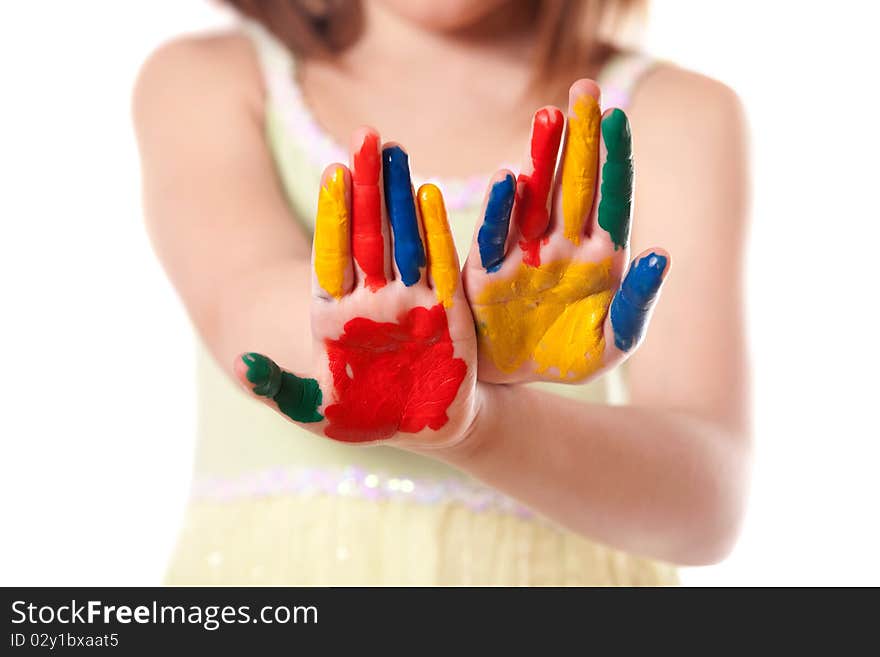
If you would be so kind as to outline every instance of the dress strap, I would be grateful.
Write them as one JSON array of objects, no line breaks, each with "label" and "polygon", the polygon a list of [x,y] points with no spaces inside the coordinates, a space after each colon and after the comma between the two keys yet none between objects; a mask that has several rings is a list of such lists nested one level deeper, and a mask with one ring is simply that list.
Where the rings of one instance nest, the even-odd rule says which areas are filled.
[{"label": "dress strap", "polygon": [[613,107],[624,109],[628,108],[635,90],[640,81],[649,73],[664,62],[643,53],[635,52],[622,52],[613,55],[604,66],[600,72],[597,79],[602,91],[602,110]]},{"label": "dress strap", "polygon": [[332,161],[346,162],[349,154],[325,132],[305,101],[296,78],[296,58],[292,51],[262,25],[253,20],[242,20],[242,30],[251,40],[259,62],[267,96],[267,111],[273,114],[286,133],[306,148],[310,158],[319,169]]},{"label": "dress strap", "polygon": [[242,31],[252,43],[266,87],[267,94],[271,97],[283,92],[285,87],[292,86],[293,77],[295,73],[295,58],[292,52],[276,37],[258,22],[248,19],[241,19],[240,26]]}]

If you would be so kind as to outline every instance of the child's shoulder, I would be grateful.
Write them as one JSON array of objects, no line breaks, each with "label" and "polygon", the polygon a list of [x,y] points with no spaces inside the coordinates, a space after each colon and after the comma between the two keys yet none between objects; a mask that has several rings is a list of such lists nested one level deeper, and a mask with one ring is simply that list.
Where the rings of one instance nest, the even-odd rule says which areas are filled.
[{"label": "child's shoulder", "polygon": [[[733,240],[745,230],[747,211],[736,212],[748,199],[748,126],[741,102],[735,91],[725,84],[710,77],[669,64],[659,64],[647,73],[635,89],[629,111],[637,157],[641,193],[640,202],[639,229],[643,239],[660,236],[667,237],[677,230],[689,240],[693,239],[695,213],[702,214],[700,228],[707,231],[716,226]],[[674,221],[670,220],[670,203],[688,198],[688,209],[673,213]],[[726,208],[723,212],[716,211],[718,206]]]},{"label": "child's shoulder", "polygon": [[135,84],[133,99],[135,115],[152,107],[172,109],[175,104],[195,103],[203,108],[206,103],[242,100],[257,106],[262,102],[263,91],[259,66],[249,39],[239,31],[223,32],[180,36],[162,44],[154,50],[142,65]]},{"label": "child's shoulder", "polygon": [[740,124],[743,120],[743,110],[741,100],[735,91],[725,84],[708,76],[667,63],[660,63],[651,69],[636,88],[632,100],[632,114],[638,117],[640,123],[668,128],[676,124],[695,127],[717,128],[730,123]]}]

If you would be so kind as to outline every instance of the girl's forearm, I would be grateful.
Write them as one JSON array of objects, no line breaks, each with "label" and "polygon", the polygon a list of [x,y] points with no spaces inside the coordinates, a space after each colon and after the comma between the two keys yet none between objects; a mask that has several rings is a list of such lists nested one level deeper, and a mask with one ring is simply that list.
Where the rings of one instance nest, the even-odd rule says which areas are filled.
[{"label": "girl's forearm", "polygon": [[713,563],[724,557],[732,545],[742,513],[750,461],[746,441],[738,440],[734,429],[684,413],[628,406],[622,407],[588,404],[528,387],[486,385],[483,391],[484,407],[471,435],[454,448],[433,454],[518,499],[555,522],[591,538],[628,551],[676,563],[694,565]]},{"label": "girl's forearm", "polygon": [[273,354],[283,366],[308,374],[312,365],[312,340],[309,320],[311,297],[311,268],[307,259],[292,259],[286,258],[239,274],[226,285],[218,285],[212,301],[202,304],[203,314],[194,320],[209,349],[223,368],[230,371],[236,357],[243,352],[254,351]]}]

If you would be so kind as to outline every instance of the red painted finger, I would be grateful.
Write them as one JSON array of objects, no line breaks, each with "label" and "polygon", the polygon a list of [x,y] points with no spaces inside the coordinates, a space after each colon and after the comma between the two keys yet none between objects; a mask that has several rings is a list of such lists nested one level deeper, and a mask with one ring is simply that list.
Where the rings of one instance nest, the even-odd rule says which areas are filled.
[{"label": "red painted finger", "polygon": [[380,188],[381,161],[379,151],[379,137],[373,130],[365,130],[360,145],[352,152],[352,249],[355,260],[365,277],[365,285],[374,292],[386,284],[385,261],[386,242],[382,230],[382,205]]},{"label": "red painted finger", "polygon": [[514,211],[515,220],[521,236],[520,245],[524,252],[524,262],[533,266],[540,266],[540,245],[549,224],[549,200],[558,153],[564,126],[564,115],[557,107],[544,107],[536,112],[533,119],[529,160],[518,178]]}]

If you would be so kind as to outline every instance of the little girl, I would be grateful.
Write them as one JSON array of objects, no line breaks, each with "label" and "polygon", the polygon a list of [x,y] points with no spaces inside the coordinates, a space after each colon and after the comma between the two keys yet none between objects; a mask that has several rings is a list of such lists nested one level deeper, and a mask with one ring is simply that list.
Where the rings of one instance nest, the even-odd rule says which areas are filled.
[{"label": "little girl", "polygon": [[[746,353],[742,329],[742,259],[747,217],[747,179],[743,115],[735,95],[722,84],[614,46],[613,31],[641,9],[633,0],[354,0],[229,0],[244,18],[237,32],[179,39],[160,48],[145,64],[134,94],[135,119],[142,158],[146,215],[152,240],[201,337],[198,372],[199,434],[194,495],[167,580],[180,584],[421,585],[436,584],[647,585],[675,583],[675,564],[713,564],[730,551],[742,518],[750,458]],[[637,351],[657,294],[669,273],[647,340]],[[633,200],[632,162],[639,173]]]}]

